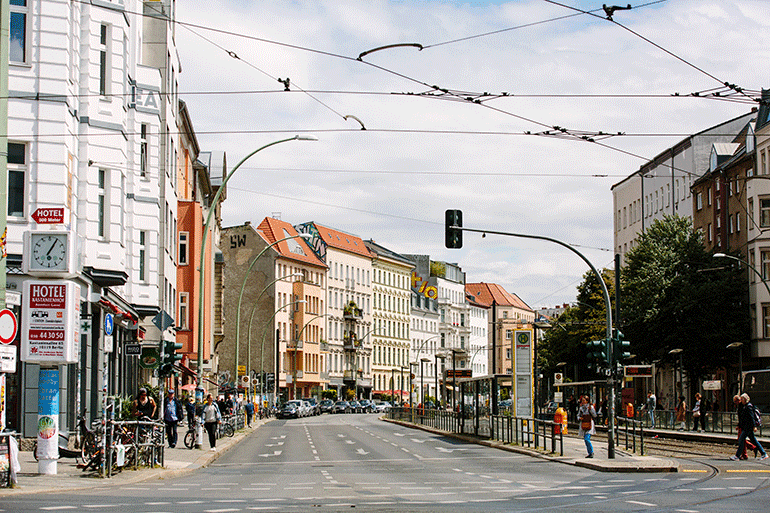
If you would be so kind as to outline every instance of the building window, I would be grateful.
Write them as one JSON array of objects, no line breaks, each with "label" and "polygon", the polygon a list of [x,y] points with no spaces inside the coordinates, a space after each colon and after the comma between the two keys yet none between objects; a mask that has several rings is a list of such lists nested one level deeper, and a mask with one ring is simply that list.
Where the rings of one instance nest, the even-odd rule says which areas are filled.
[{"label": "building window", "polygon": [[707,205],[710,206],[712,205],[712,189],[709,187],[707,190]]},{"label": "building window", "polygon": [[110,92],[110,70],[111,66],[110,43],[110,34],[109,26],[103,23],[100,27],[99,60],[99,91],[101,96],[107,96]]},{"label": "building window", "polygon": [[770,249],[765,249],[760,251],[761,259],[761,267],[762,279],[767,280],[770,275]]},{"label": "building window", "polygon": [[7,216],[12,217],[23,217],[25,214],[25,200],[27,196],[25,192],[27,170],[27,148],[26,144],[21,143],[7,142],[8,154],[7,160],[8,164],[8,201]]},{"label": "building window", "polygon": [[10,0],[10,41],[9,50],[10,62],[19,63],[25,63],[28,61],[27,56],[28,40],[27,36],[28,32],[28,16],[29,8],[27,0]]},{"label": "building window", "polygon": [[702,193],[697,191],[696,196],[696,210],[702,210],[703,206]]},{"label": "building window", "polygon": [[179,309],[177,325],[180,329],[188,329],[189,299],[189,292],[181,292],[179,295]]},{"label": "building window", "polygon": [[188,239],[189,232],[180,232],[179,235],[178,260],[178,265],[188,265],[188,246],[189,248]]},{"label": "building window", "polygon": [[148,125],[143,123],[140,128],[140,177],[147,177],[148,163]]},{"label": "building window", "polygon": [[707,242],[711,243],[713,239],[712,234],[712,225],[710,222],[707,227]]},{"label": "building window", "polygon": [[147,231],[139,231],[139,282],[147,282],[146,269],[147,254],[146,239]]},{"label": "building window", "polygon": [[506,340],[511,340],[512,338],[512,330],[508,329],[507,331],[506,329]]},{"label": "building window", "polygon": [[106,238],[107,214],[106,207],[107,209],[108,179],[108,172],[104,169],[98,169],[98,230],[97,235],[102,238]]},{"label": "building window", "polygon": [[763,338],[770,338],[770,304],[762,304],[763,333]]},{"label": "building window", "polygon": [[760,228],[770,227],[770,199],[760,199]]}]

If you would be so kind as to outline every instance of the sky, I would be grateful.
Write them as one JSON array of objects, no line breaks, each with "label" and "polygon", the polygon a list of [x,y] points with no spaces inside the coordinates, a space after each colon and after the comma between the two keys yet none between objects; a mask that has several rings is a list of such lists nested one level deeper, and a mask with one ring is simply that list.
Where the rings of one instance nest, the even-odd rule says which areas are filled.
[{"label": "sky", "polygon": [[[747,96],[717,97],[710,93],[725,91],[724,81],[744,89],[749,98],[770,85],[770,1],[643,1],[606,19],[600,3],[569,0],[493,1],[282,1],[278,2],[177,0],[176,38],[180,62],[179,97],[186,102],[202,150],[225,150],[230,169],[258,147],[299,134],[316,136],[318,141],[291,141],[263,149],[243,163],[228,182],[222,226],[257,223],[269,215],[296,224],[311,221],[369,239],[392,250],[460,264],[468,282],[498,283],[536,309],[572,302],[589,266],[567,249],[547,241],[465,232],[462,250],[444,248],[444,210],[462,209],[464,227],[549,237],[571,245],[598,268],[613,266],[613,213],[611,186],[687,135],[749,112],[754,104]],[[360,53],[395,44],[403,45],[370,52],[358,60]]]}]

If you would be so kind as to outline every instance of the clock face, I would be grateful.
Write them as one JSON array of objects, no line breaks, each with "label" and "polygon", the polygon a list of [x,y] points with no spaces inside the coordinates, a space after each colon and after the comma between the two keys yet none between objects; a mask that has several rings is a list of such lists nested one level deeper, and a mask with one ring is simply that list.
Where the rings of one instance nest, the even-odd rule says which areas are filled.
[{"label": "clock face", "polygon": [[67,243],[67,239],[66,235],[58,234],[37,234],[32,236],[31,241],[32,263],[35,268],[42,270],[57,270],[66,268]]}]

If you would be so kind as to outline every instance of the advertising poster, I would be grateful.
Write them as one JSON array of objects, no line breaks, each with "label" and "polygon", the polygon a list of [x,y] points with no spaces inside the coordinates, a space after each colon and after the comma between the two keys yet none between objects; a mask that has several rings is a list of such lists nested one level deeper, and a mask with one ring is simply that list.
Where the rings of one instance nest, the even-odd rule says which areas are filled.
[{"label": "advertising poster", "polygon": [[58,428],[59,406],[59,372],[58,368],[50,369],[40,369],[39,374],[38,399],[38,459],[53,460],[58,459]]},{"label": "advertising poster", "polygon": [[51,280],[43,281],[29,280],[24,282],[23,307],[22,316],[21,361],[44,364],[64,364],[77,362],[77,344],[79,340],[80,316],[80,286],[73,282],[64,280]]}]

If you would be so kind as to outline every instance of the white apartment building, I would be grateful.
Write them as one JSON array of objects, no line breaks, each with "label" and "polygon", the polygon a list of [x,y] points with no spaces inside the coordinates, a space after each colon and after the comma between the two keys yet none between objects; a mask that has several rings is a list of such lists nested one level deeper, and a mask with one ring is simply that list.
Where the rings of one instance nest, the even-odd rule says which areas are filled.
[{"label": "white apartment building", "polygon": [[[72,279],[80,286],[82,325],[79,363],[60,367],[61,401],[60,429],[72,429],[78,407],[93,417],[100,409],[104,375],[108,395],[136,393],[136,359],[123,358],[123,343],[141,340],[173,339],[173,332],[160,333],[150,320],[162,310],[174,316],[176,289],[176,141],[178,105],[176,75],[180,69],[173,37],[174,0],[146,2],[136,0],[73,2],[65,0],[13,1],[9,79],[8,281],[9,301],[19,310],[22,282],[30,277],[21,274],[25,231],[65,232],[76,247],[76,273]],[[19,372],[9,376],[9,427],[31,437],[37,432],[37,365],[20,365]],[[63,209],[62,223],[37,225],[34,214],[40,209]],[[100,328],[107,312],[115,316],[115,329],[110,349]]]},{"label": "white apartment building", "polygon": [[489,347],[489,337],[488,333],[490,308],[488,306],[476,301],[473,295],[468,294],[467,298],[470,308],[470,325],[471,331],[469,345],[469,364],[472,370],[472,377],[488,375]]},{"label": "white apartment building", "polygon": [[722,142],[730,142],[748,122],[754,114],[748,113],[710,128],[686,138],[664,151],[648,162],[641,166],[639,170],[612,186],[614,221],[614,251],[621,255],[621,263],[626,252],[635,246],[638,236],[642,232],[656,220],[666,215],[676,215],[692,218],[693,206],[690,188],[693,182],[709,168],[709,159],[713,143]]},{"label": "white apartment building", "polygon": [[313,222],[308,222],[295,226],[297,232],[311,234],[308,245],[328,267],[327,283],[328,347],[327,371],[329,387],[337,388],[338,398],[349,391],[359,398],[371,398],[372,384],[372,334],[373,330],[372,279],[372,255],[360,237]]},{"label": "white apartment building", "polygon": [[373,330],[371,335],[373,347],[372,362],[373,393],[392,395],[403,390],[409,390],[401,382],[402,368],[408,366],[410,354],[411,284],[411,277],[414,264],[406,258],[372,241],[363,241],[372,255],[372,300]]}]

